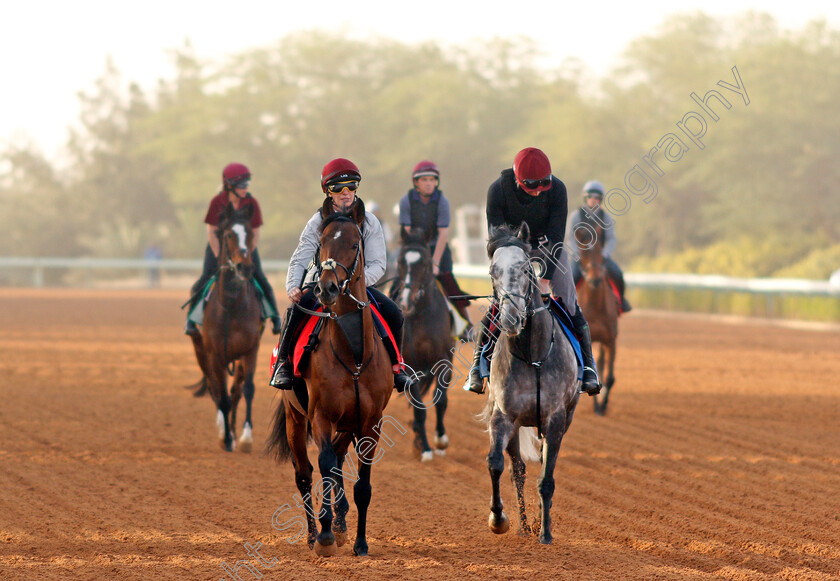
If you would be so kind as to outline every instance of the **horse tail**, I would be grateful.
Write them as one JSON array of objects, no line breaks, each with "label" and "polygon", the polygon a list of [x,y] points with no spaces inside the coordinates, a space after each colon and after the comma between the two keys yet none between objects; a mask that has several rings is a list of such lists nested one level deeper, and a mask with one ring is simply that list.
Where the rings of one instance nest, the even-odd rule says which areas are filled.
[{"label": "horse tail", "polygon": [[293,455],[292,450],[289,444],[286,429],[286,413],[284,400],[281,398],[277,407],[272,422],[269,436],[265,443],[264,455],[273,456],[278,463],[283,463],[289,461]]},{"label": "horse tail", "polygon": [[523,460],[535,462],[540,460],[541,455],[540,450],[541,441],[537,436],[537,430],[533,427],[519,427],[519,439],[520,455]]}]

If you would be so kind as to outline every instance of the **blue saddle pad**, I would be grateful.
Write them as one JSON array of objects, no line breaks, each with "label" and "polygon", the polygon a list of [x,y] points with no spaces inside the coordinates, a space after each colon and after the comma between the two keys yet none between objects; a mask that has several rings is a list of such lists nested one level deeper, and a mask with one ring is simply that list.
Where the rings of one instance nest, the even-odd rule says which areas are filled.
[{"label": "blue saddle pad", "polygon": [[[550,300],[555,303],[549,309],[552,314],[559,324],[565,336],[573,348],[578,364],[578,370],[577,377],[579,381],[583,378],[583,362],[580,344],[574,333],[571,329],[572,325],[571,320],[559,304],[552,297]],[[495,341],[487,341],[482,348],[481,356],[479,362],[479,376],[486,379],[490,374],[490,349],[495,349]]]}]

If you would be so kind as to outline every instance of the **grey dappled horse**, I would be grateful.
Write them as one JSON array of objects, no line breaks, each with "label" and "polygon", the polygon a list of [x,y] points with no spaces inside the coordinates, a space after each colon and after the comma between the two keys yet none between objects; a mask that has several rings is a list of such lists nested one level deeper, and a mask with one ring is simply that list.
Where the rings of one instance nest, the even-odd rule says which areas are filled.
[{"label": "grey dappled horse", "polygon": [[497,326],[501,332],[491,359],[488,402],[481,418],[488,423],[491,443],[487,461],[492,483],[492,496],[489,526],[494,533],[503,534],[511,527],[503,509],[499,481],[504,468],[504,450],[508,451],[512,464],[512,480],[516,489],[520,520],[520,535],[532,532],[526,520],[524,497],[525,466],[520,449],[520,427],[534,427],[543,435],[541,456],[542,468],[538,483],[540,499],[540,518],[539,541],[544,544],[551,544],[550,511],[555,485],[553,474],[562,439],[569,427],[579,398],[576,357],[559,324],[543,302],[529,256],[529,228],[523,223],[516,235],[506,227],[494,230],[487,245],[491,260],[490,273],[498,306]]}]

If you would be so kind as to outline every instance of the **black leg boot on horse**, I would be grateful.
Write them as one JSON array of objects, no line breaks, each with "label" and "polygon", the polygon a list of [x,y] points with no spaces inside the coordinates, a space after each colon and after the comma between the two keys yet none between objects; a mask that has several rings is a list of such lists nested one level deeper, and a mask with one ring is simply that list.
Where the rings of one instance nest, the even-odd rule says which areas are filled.
[{"label": "black leg boot on horse", "polygon": [[582,358],[584,367],[581,390],[591,396],[597,395],[601,389],[596,367],[592,353],[591,339],[588,325],[578,305],[574,314],[571,318],[574,325],[574,331],[580,344]]}]

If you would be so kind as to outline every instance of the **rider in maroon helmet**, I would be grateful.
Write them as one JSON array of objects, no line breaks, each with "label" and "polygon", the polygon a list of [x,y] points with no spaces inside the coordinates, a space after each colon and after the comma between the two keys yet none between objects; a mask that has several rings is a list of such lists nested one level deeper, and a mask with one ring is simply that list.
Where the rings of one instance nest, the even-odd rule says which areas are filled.
[{"label": "rider in maroon helmet", "polygon": [[[362,177],[358,168],[350,159],[337,158],[325,164],[321,176],[321,188],[326,196],[321,207],[309,220],[300,236],[298,245],[291,257],[287,274],[286,289],[292,304],[287,311],[283,329],[280,339],[276,364],[269,382],[272,386],[286,390],[293,388],[293,368],[290,353],[299,332],[308,315],[294,306],[296,305],[312,311],[318,305],[313,291],[317,274],[311,266],[317,255],[320,239],[320,226],[324,219],[334,212],[349,212],[356,204],[365,204],[356,194]],[[397,348],[401,350],[403,317],[400,308],[384,294],[373,286],[384,274],[386,267],[386,249],[383,231],[379,219],[366,209],[362,226],[365,280],[369,297],[374,301],[390,329],[397,343]],[[395,387],[400,393],[416,381],[402,370],[396,354],[389,349],[393,367]]]},{"label": "rider in maroon helmet", "polygon": [[[279,312],[273,290],[262,269],[257,247],[260,228],[263,223],[260,207],[257,201],[248,191],[251,175],[249,169],[241,163],[230,163],[224,169],[222,175],[222,187],[218,194],[211,199],[204,221],[206,225],[208,243],[206,247],[202,274],[192,287],[188,313],[190,312],[201,297],[202,290],[218,269],[219,240],[216,233],[221,218],[229,202],[236,210],[252,205],[253,213],[250,224],[253,231],[253,250],[252,259],[254,267],[254,278],[260,285],[275,313]],[[188,317],[184,332],[189,335],[200,333],[195,323]],[[279,316],[272,316],[273,334],[280,334],[281,322]]]},{"label": "rider in maroon helmet", "polygon": [[[565,184],[553,174],[548,157],[540,149],[529,147],[520,151],[514,159],[513,168],[503,170],[500,177],[489,187],[486,210],[489,229],[505,225],[517,230],[523,222],[528,224],[531,238],[532,258],[541,262],[543,267],[538,283],[542,294],[551,294],[557,302],[549,301],[553,309],[558,303],[570,317],[581,348],[584,369],[581,390],[593,396],[601,390],[591,351],[591,341],[588,325],[577,303],[577,297],[567,253],[563,248],[567,218],[567,194]],[[479,363],[482,347],[491,338],[489,330],[491,318],[489,310],[480,324],[481,332],[476,344],[474,360],[465,388],[476,393],[483,393],[483,381],[479,373]]]}]

